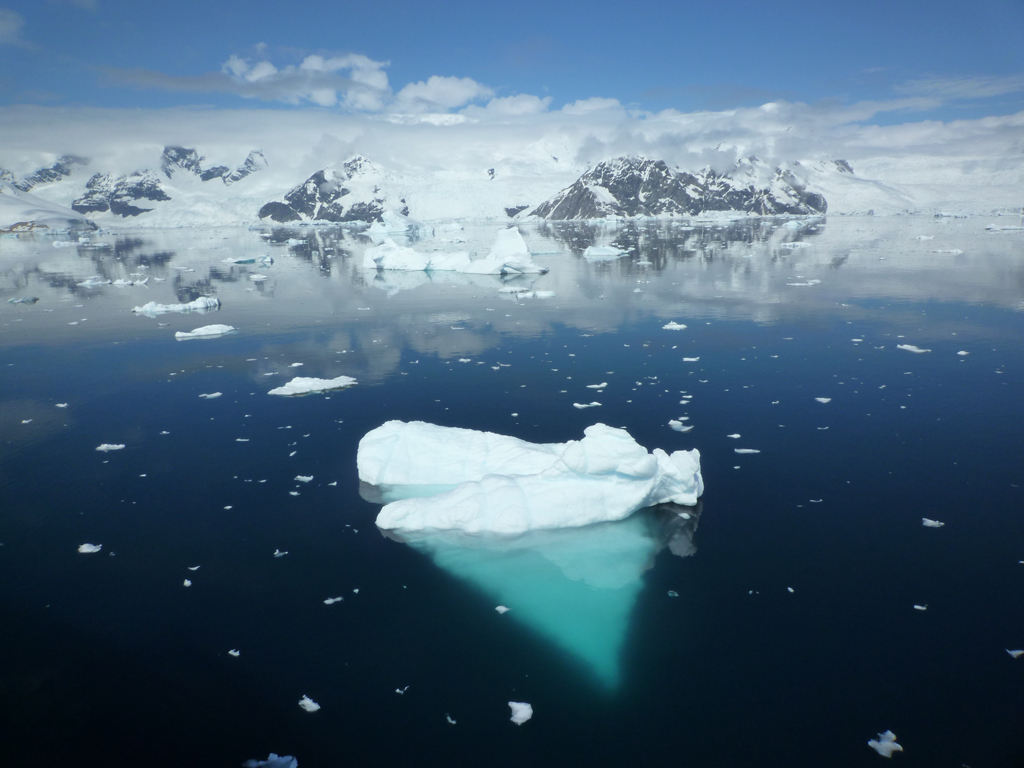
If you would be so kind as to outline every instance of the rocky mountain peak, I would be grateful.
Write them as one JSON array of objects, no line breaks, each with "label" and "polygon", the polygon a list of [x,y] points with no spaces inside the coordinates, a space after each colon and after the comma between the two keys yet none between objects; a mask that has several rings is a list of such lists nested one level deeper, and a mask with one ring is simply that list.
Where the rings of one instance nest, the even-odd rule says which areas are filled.
[{"label": "rocky mountain peak", "polygon": [[40,184],[56,182],[71,174],[75,166],[88,164],[88,159],[72,155],[63,155],[51,165],[37,170],[28,176],[14,183],[15,188],[28,193],[34,187]]},{"label": "rocky mountain peak", "polygon": [[161,158],[161,171],[170,179],[176,171],[183,170],[188,171],[198,176],[202,175],[201,163],[203,159],[195,149],[188,149],[178,146],[165,146]]}]

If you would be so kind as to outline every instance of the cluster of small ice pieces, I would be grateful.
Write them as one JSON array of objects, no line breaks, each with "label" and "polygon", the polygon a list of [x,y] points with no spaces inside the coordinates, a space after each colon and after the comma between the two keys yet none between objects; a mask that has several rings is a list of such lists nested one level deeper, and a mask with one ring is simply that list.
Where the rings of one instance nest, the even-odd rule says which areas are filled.
[{"label": "cluster of small ice pieces", "polygon": [[513,227],[500,230],[487,257],[474,260],[465,252],[423,254],[410,247],[398,245],[390,238],[386,238],[378,245],[368,248],[364,253],[363,268],[370,269],[408,271],[451,271],[467,274],[491,274],[495,275],[534,274],[546,273],[548,269],[535,263],[518,229]]},{"label": "cluster of small ice pieces", "polygon": [[343,388],[355,385],[358,381],[354,378],[342,375],[333,379],[324,379],[312,377],[295,377],[287,383],[268,392],[271,395],[292,396],[326,391]]},{"label": "cluster of small ice pieces", "polygon": [[692,507],[704,490],[697,449],[669,454],[659,448],[649,453],[624,430],[597,423],[585,429],[583,440],[554,444],[535,444],[505,435],[415,422],[390,421],[366,434],[358,445],[357,462],[360,481],[377,487],[420,486],[421,495],[388,503],[375,521],[381,529],[406,531],[445,530],[513,535],[535,530],[575,527],[624,519],[641,508],[669,502]]}]

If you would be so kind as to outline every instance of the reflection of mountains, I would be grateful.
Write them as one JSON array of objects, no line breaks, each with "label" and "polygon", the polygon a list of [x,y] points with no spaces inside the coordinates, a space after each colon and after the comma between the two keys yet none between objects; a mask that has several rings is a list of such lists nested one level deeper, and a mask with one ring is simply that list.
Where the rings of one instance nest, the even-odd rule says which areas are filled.
[{"label": "reflection of mountains", "polygon": [[[644,586],[642,575],[654,565],[656,555],[665,548],[681,558],[696,553],[693,538],[700,514],[701,504],[694,507],[667,505],[645,509],[622,521],[582,527],[529,532],[519,537],[472,536],[456,531],[439,531],[411,534],[383,530],[384,535],[411,546],[429,556],[436,565],[471,584],[497,603],[510,608],[508,616],[530,628],[582,662],[605,686],[614,687],[619,683],[621,650],[627,636],[634,603]],[[363,488],[363,494],[375,498],[374,489]]]}]

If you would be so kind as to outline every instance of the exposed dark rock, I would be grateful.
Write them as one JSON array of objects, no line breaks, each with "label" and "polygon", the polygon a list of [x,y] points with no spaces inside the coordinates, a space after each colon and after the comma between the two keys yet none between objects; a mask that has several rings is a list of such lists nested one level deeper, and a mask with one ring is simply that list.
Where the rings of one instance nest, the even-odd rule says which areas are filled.
[{"label": "exposed dark rock", "polygon": [[15,187],[23,191],[28,192],[34,187],[40,184],[56,182],[70,175],[75,165],[84,165],[88,163],[87,159],[71,155],[64,155],[51,165],[37,170],[30,175],[14,183]]},{"label": "exposed dark rock", "polygon": [[[265,204],[260,210],[258,216],[282,223],[303,220],[335,222],[363,222],[370,223],[381,221],[387,202],[377,186],[372,187],[372,197],[357,198],[345,184],[361,176],[373,174],[377,171],[366,158],[358,156],[346,162],[340,171],[321,170],[286,194],[283,202],[277,201]],[[408,206],[401,208],[402,215],[408,215]]]},{"label": "exposed dark rock", "polygon": [[235,170],[228,174],[222,176],[224,184],[229,185],[235,183],[257,171],[267,167],[268,163],[265,157],[261,151],[257,149],[250,152],[245,161]]},{"label": "exposed dark rock", "polygon": [[161,188],[159,177],[151,170],[126,176],[116,176],[112,174],[96,174],[87,181],[87,193],[73,202],[71,208],[80,213],[95,213],[109,211],[122,217],[135,216],[153,209],[134,205],[138,200],[166,201],[171,199]]},{"label": "exposed dark rock", "polygon": [[771,173],[768,185],[759,187],[752,181],[741,181],[743,175],[753,178],[755,170],[767,170],[755,159],[747,159],[729,174],[720,174],[709,168],[694,174],[669,168],[664,161],[639,158],[619,158],[599,164],[553,198],[534,209],[530,214],[551,220],[569,220],[614,217],[628,218],[667,215],[691,216],[713,211],[736,211],[764,215],[805,215],[825,212],[827,206],[823,196],[807,191],[804,184],[789,170],[777,168]]},{"label": "exposed dark rock", "polygon": [[520,205],[518,206],[507,207],[504,209],[508,217],[512,218],[528,208],[528,205]]},{"label": "exposed dark rock", "polygon": [[834,161],[835,166],[840,172],[855,173],[849,163],[845,160],[840,159]]},{"label": "exposed dark rock", "polygon": [[217,178],[222,178],[231,170],[226,166],[221,166],[215,166],[209,169],[202,171],[199,175],[201,180],[205,182]]},{"label": "exposed dark rock", "polygon": [[286,204],[281,202],[271,202],[266,204],[259,210],[258,217],[261,219],[269,218],[273,221],[281,223],[286,223],[301,220],[301,217],[290,207]]},{"label": "exposed dark rock", "polygon": [[202,175],[201,164],[203,159],[195,149],[188,149],[178,146],[169,146],[164,148],[161,160],[161,171],[170,179],[177,170],[185,170],[197,175]]}]

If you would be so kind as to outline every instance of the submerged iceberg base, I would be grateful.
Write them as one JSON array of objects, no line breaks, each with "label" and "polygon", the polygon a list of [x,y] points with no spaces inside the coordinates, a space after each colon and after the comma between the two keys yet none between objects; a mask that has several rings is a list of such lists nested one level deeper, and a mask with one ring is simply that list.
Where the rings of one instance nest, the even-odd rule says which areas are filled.
[{"label": "submerged iceberg base", "polygon": [[581,526],[624,519],[641,508],[664,503],[695,505],[703,490],[698,450],[676,451],[670,455],[658,448],[649,453],[624,430],[596,424],[586,429],[584,439],[561,444],[534,444],[511,437],[465,429],[447,428],[419,422],[390,421],[366,434],[360,442],[356,458],[361,482],[378,486],[454,486],[451,490],[426,498],[406,498],[387,504],[376,519],[379,528],[404,531],[461,530],[470,533],[522,534],[526,531]]}]

